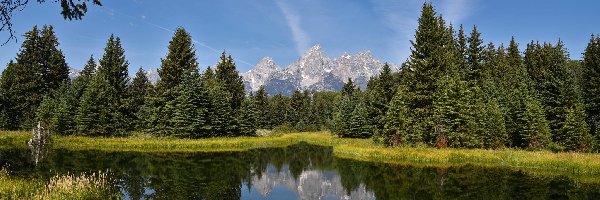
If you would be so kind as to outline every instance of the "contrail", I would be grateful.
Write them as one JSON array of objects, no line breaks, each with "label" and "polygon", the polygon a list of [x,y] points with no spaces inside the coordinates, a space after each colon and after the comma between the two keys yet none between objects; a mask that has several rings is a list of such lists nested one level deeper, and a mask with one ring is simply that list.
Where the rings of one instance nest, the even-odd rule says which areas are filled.
[{"label": "contrail", "polygon": [[[145,19],[141,20],[136,17],[116,11],[116,10],[111,8],[107,6],[102,6],[101,8],[108,10],[107,14],[112,15],[114,13],[127,17],[131,19],[154,27],[165,31],[170,33],[174,33],[175,31],[173,30],[148,21]],[[220,54],[221,52],[210,46],[202,42],[200,42],[194,39],[191,39],[193,43],[206,48],[216,54]],[[237,61],[248,66],[253,67],[253,65],[248,62],[241,59],[237,59]]]}]

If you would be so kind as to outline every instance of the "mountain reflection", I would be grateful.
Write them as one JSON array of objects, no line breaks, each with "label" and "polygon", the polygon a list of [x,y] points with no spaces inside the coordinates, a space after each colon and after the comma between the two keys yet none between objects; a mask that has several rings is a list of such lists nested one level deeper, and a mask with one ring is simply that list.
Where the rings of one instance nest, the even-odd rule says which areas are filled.
[{"label": "mountain reflection", "polygon": [[[127,199],[600,199],[600,183],[584,183],[562,176],[537,176],[522,172],[503,168],[469,166],[441,168],[408,166],[366,162],[337,158],[333,156],[332,148],[311,145],[302,143],[284,148],[257,149],[243,152],[201,153],[145,153],[123,152],[73,151],[53,149],[36,165],[29,149],[0,149],[0,165],[7,167],[14,175],[46,180],[57,174],[103,171],[109,170],[114,181],[115,192],[119,192]],[[594,176],[583,179],[594,180]]]},{"label": "mountain reflection", "polygon": [[275,187],[285,187],[287,190],[292,191],[301,199],[370,199],[376,199],[373,193],[366,190],[366,187],[362,184],[354,190],[348,191],[342,186],[341,179],[337,172],[333,171],[309,170],[304,171],[296,178],[292,176],[287,165],[280,170],[272,165],[268,165],[265,171],[260,176],[256,175],[252,177],[252,187],[263,197],[269,197]]}]

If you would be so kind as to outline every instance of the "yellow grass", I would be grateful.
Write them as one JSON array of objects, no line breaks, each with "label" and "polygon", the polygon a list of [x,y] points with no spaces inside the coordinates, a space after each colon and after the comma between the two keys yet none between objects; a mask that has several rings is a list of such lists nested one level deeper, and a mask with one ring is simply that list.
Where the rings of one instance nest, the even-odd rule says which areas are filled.
[{"label": "yellow grass", "polygon": [[[90,150],[113,151],[146,152],[208,152],[243,151],[256,148],[283,147],[301,142],[305,142],[316,145],[333,147],[334,155],[338,157],[365,161],[390,163],[407,165],[428,166],[458,166],[468,164],[483,166],[507,167],[531,171],[547,173],[563,173],[579,175],[600,175],[600,154],[580,153],[556,153],[545,151],[528,151],[512,149],[494,150],[472,149],[446,149],[402,147],[398,148],[389,148],[374,144],[371,139],[341,139],[324,132],[310,132],[308,133],[294,133],[277,136],[249,137],[199,139],[148,138],[95,138],[70,136],[64,137],[53,137],[54,148],[60,148],[70,150]],[[19,146],[11,143],[26,143],[22,135],[27,133],[0,132],[0,146]]]}]

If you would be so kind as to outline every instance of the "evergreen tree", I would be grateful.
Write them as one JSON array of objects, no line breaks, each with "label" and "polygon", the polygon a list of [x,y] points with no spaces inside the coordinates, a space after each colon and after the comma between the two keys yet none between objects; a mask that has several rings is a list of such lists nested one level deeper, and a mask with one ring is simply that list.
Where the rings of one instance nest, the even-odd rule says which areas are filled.
[{"label": "evergreen tree", "polygon": [[384,129],[376,134],[374,138],[376,142],[380,142],[386,145],[395,146],[410,143],[412,144],[422,142],[422,138],[410,134],[412,133],[411,128],[412,125],[411,120],[412,120],[411,113],[409,110],[408,103],[409,99],[408,92],[408,87],[402,83],[398,88],[393,98],[390,103],[387,111],[385,117],[385,122]]},{"label": "evergreen tree", "polygon": [[186,30],[180,27],[175,31],[174,35],[169,43],[167,55],[164,59],[161,59],[161,67],[157,70],[161,79],[157,81],[156,86],[152,91],[152,95],[147,95],[142,111],[139,115],[144,117],[143,128],[150,132],[161,135],[172,135],[175,128],[172,123],[177,120],[173,120],[174,114],[174,110],[177,106],[176,99],[179,93],[178,89],[183,89],[179,86],[183,81],[184,77],[197,72],[198,65],[194,47],[192,41],[191,35],[185,31]]},{"label": "evergreen tree", "polygon": [[593,148],[594,140],[592,136],[589,132],[589,130],[585,121],[585,112],[582,104],[571,107],[567,110],[565,123],[561,128],[557,137],[557,142],[563,147],[567,150],[572,151],[582,151],[587,152]]},{"label": "evergreen tree", "polygon": [[483,66],[484,52],[483,42],[481,38],[480,39],[481,33],[478,31],[476,26],[474,26],[469,38],[468,39],[467,58],[467,79],[471,85],[475,84],[476,85],[481,86],[483,72],[484,70]]},{"label": "evergreen tree", "polygon": [[347,120],[349,120],[348,125],[348,133],[347,133],[350,137],[363,138],[371,137],[373,132],[370,120],[368,118],[368,111],[366,106],[364,102],[360,100],[357,104],[351,114],[351,117]]},{"label": "evergreen tree", "polygon": [[210,101],[207,90],[200,80],[200,75],[196,72],[192,72],[191,74],[182,76],[184,80],[175,89],[177,92],[173,113],[170,124],[172,125],[173,135],[186,138],[193,138],[208,137],[210,128],[209,120],[209,111]]},{"label": "evergreen tree", "polygon": [[351,137],[350,123],[349,122],[353,115],[354,110],[356,103],[355,97],[346,95],[342,95],[340,100],[338,101],[337,108],[333,116],[333,133],[340,137]]},{"label": "evergreen tree", "polygon": [[0,85],[5,95],[5,109],[1,112],[5,114],[3,128],[9,129],[30,128],[34,123],[36,110],[45,95],[51,91],[58,89],[63,82],[68,81],[68,68],[62,53],[57,47],[58,41],[53,30],[52,26],[44,26],[41,31],[35,25],[32,30],[25,33],[25,39],[16,58],[16,63],[11,61],[2,74],[2,81]]},{"label": "evergreen tree", "polygon": [[342,95],[345,96],[350,96],[354,95],[354,94],[358,89],[358,88],[349,77],[348,80],[343,86],[342,89]]},{"label": "evergreen tree", "polygon": [[225,87],[224,83],[219,82],[209,91],[211,102],[210,119],[211,131],[210,136],[234,136],[238,134],[239,128],[236,122],[235,117],[235,113],[231,107],[232,103],[232,95]]},{"label": "evergreen tree", "polygon": [[128,73],[128,66],[129,64],[125,57],[125,52],[121,45],[120,38],[115,36],[111,34],[110,38],[108,40],[102,57],[99,61],[99,67],[97,72],[97,76],[99,76],[103,79],[107,81],[110,86],[114,88],[116,98],[122,98],[126,97],[126,87],[129,80]]},{"label": "evergreen tree", "polygon": [[458,55],[456,46],[451,29],[446,28],[444,20],[437,15],[431,4],[425,3],[423,6],[421,15],[415,35],[415,39],[412,43],[411,54],[407,62],[407,66],[411,69],[411,87],[408,89],[411,94],[410,108],[414,113],[414,118],[413,123],[415,124],[414,131],[419,134],[426,136],[425,141],[431,143],[436,138],[433,137],[434,128],[431,119],[433,116],[433,94],[437,91],[437,86],[436,82],[440,79],[441,75],[456,70],[459,58],[455,57]]},{"label": "evergreen tree", "polygon": [[268,116],[270,116],[269,121],[270,127],[274,127],[287,124],[289,125],[290,121],[290,112],[292,108],[290,104],[290,98],[286,97],[280,93],[270,98],[269,99],[269,109]]},{"label": "evergreen tree", "polygon": [[369,114],[369,118],[372,119],[371,122],[376,130],[383,130],[385,122],[384,118],[388,108],[389,103],[393,97],[397,88],[397,84],[394,76],[391,72],[390,66],[386,63],[383,67],[379,75],[370,79],[367,85],[367,88],[365,92],[367,94],[367,98]]},{"label": "evergreen tree", "polygon": [[145,103],[145,98],[152,86],[145,73],[141,66],[136,73],[130,85],[128,85],[128,90],[130,94],[126,101],[127,107],[127,119],[131,124],[127,127],[131,130],[135,128],[140,126],[138,125],[142,119],[140,119],[138,114],[144,105]]},{"label": "evergreen tree", "polygon": [[265,129],[272,128],[269,124],[269,118],[273,117],[269,115],[269,98],[264,86],[261,85],[254,96],[253,99],[256,111],[255,116],[256,114],[256,125],[255,125],[257,129]]},{"label": "evergreen tree", "polygon": [[91,136],[109,136],[122,135],[124,131],[123,127],[119,125],[124,123],[124,118],[121,113],[117,110],[119,106],[119,99],[115,97],[117,89],[112,86],[109,81],[102,76],[96,76],[92,81],[85,91],[81,99],[80,105],[76,115],[77,133],[78,135]]},{"label": "evergreen tree", "polygon": [[257,101],[253,101],[250,96],[244,100],[241,106],[239,115],[238,116],[237,121],[239,124],[239,135],[242,136],[256,136],[257,122],[257,110],[256,105]]},{"label": "evergreen tree", "polygon": [[537,100],[535,96],[530,95],[526,95],[523,100],[523,112],[519,113],[522,131],[520,133],[519,137],[520,137],[519,141],[521,142],[518,146],[529,149],[541,149],[547,147],[551,141],[551,135],[548,123],[545,118],[541,103]]},{"label": "evergreen tree", "polygon": [[586,120],[590,128],[590,133],[594,135],[597,142],[600,142],[600,127],[599,129],[600,121],[600,73],[600,37],[592,35],[583,55],[583,72],[582,81],[583,99],[585,100]]},{"label": "evergreen tree", "polygon": [[44,90],[44,94],[47,94],[47,92],[58,89],[64,82],[69,80],[69,69],[66,63],[65,58],[61,50],[57,48],[59,44],[52,26],[44,26],[40,33],[40,41],[38,45],[41,63],[39,63],[41,68],[40,74],[45,84]]},{"label": "evergreen tree", "polygon": [[79,76],[80,77],[88,79],[91,79],[96,73],[96,71],[98,67],[93,57],[93,55],[91,55],[83,69],[80,73]]},{"label": "evergreen tree", "polygon": [[224,87],[232,96],[231,103],[231,107],[234,111],[238,109],[241,105],[245,97],[245,89],[242,78],[239,74],[235,64],[231,55],[227,56],[224,51],[220,58],[220,60],[216,67],[215,71],[215,75],[217,82],[222,83]]},{"label": "evergreen tree", "polygon": [[158,72],[160,79],[156,84],[157,91],[161,93],[178,86],[183,81],[182,77],[198,69],[198,63],[196,58],[194,45],[193,45],[191,36],[184,28],[180,27],[175,31],[174,35],[169,43],[168,52],[165,58],[161,60],[161,66]]}]

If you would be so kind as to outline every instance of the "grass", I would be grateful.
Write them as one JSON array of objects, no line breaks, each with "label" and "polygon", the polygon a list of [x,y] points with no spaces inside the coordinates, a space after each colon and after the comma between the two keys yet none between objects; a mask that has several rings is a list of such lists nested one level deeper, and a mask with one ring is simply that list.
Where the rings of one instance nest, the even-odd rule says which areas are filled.
[{"label": "grass", "polygon": [[[58,136],[53,138],[53,147],[70,150],[91,150],[141,152],[208,152],[243,151],[256,148],[283,147],[301,142],[324,146],[332,146],[336,157],[346,158],[364,161],[389,163],[416,166],[428,166],[439,167],[460,166],[468,164],[479,166],[506,167],[543,174],[566,174],[570,176],[576,176],[587,177],[600,175],[600,154],[580,153],[556,153],[545,151],[528,151],[512,149],[493,150],[473,149],[458,149],[412,148],[408,147],[394,148],[388,148],[375,144],[369,139],[352,139],[338,138],[323,132],[312,132],[308,133],[295,133],[272,136],[224,138],[192,139],[158,138],[145,136],[141,137],[115,138],[95,138],[71,136],[62,137]],[[24,146],[29,134],[25,132],[0,132],[0,146],[15,147]]]},{"label": "grass", "polygon": [[121,199],[119,195],[114,193],[109,182],[108,173],[104,172],[76,175],[71,174],[63,175],[56,175],[46,182],[39,180],[22,178],[11,176],[7,169],[0,169],[0,199],[21,199],[44,200],[48,199],[53,200],[66,200],[96,199],[99,197],[110,199]]}]

